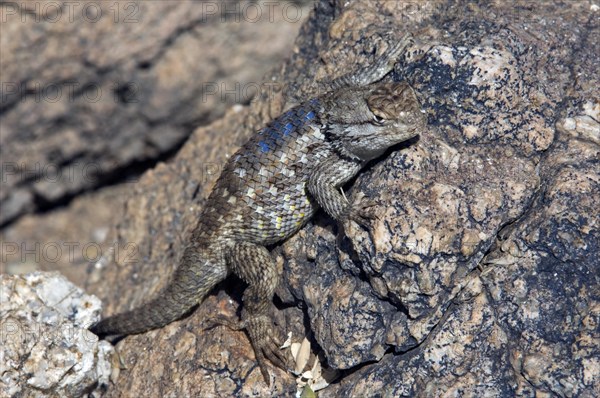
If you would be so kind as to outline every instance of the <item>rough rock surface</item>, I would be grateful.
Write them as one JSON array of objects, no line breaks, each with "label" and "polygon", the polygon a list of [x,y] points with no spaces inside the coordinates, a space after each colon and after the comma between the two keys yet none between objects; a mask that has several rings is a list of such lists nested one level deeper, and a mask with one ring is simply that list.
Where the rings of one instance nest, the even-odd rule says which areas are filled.
[{"label": "rough rock surface", "polygon": [[81,195],[72,200],[68,207],[64,207],[42,214],[27,214],[0,231],[0,273],[21,274],[36,271],[58,271],[74,284],[84,288],[89,281],[88,264],[100,263],[104,255],[111,253],[117,247],[113,246],[115,227],[125,209],[124,201],[131,189],[133,182],[103,188],[98,191]]},{"label": "rough rock surface", "polygon": [[82,290],[71,283],[57,272],[49,273],[38,272],[20,276],[0,275],[0,396],[55,397],[61,396],[76,397],[89,392],[98,385],[107,385],[111,371],[110,359],[114,348],[106,341],[98,341],[98,337],[86,330],[88,326],[99,318],[102,304],[98,298],[84,294]]},{"label": "rough rock surface", "polygon": [[[320,397],[357,396],[600,396],[600,262],[598,258],[600,177],[600,84],[598,77],[600,45],[599,8],[594,2],[506,3],[434,2],[430,3],[322,1],[303,27],[292,58],[271,79],[288,84],[283,91],[263,92],[250,106],[233,108],[219,121],[198,130],[170,163],[158,165],[133,186],[122,219],[111,233],[118,248],[134,244],[134,259],[118,250],[90,272],[89,289],[105,301],[105,315],[135,307],[160,290],[175,267],[186,238],[224,161],[246,138],[289,105],[324,90],[331,79],[371,61],[408,30],[416,36],[425,55],[412,52],[400,61],[391,79],[406,79],[416,90],[429,117],[429,129],[416,142],[395,149],[364,172],[349,186],[349,196],[361,191],[379,202],[379,218],[367,229],[346,230],[346,236],[323,214],[274,252],[285,276],[278,292],[276,319],[283,332],[292,331],[295,342],[307,335],[324,365],[339,370],[337,382],[320,391]],[[203,319],[216,313],[237,317],[243,285],[230,279],[189,316],[162,329],[124,339],[117,346],[126,367],[106,395],[217,396],[292,396],[297,389],[293,377],[273,367],[271,388],[263,383],[245,334],[222,327],[206,329]]]},{"label": "rough rock surface", "polygon": [[247,101],[255,91],[263,74],[285,55],[307,12],[306,7],[294,5],[283,10],[284,3],[258,4],[248,1],[226,3],[215,1],[202,2],[194,1],[60,2],[45,0],[32,2],[0,2],[0,71],[0,125],[2,169],[2,183],[0,193],[0,226],[28,212],[50,208],[81,192],[136,175],[145,164],[167,156],[179,147],[195,128],[220,116],[231,103]]}]

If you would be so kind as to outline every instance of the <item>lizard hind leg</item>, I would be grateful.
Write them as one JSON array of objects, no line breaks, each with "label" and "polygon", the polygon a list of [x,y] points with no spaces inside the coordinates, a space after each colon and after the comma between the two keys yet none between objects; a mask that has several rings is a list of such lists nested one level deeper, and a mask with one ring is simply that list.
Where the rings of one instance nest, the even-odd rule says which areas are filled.
[{"label": "lizard hind leg", "polygon": [[264,380],[268,385],[270,379],[267,371],[265,358],[283,370],[287,370],[287,361],[283,353],[280,349],[280,339],[275,336],[271,319],[269,315],[269,310],[272,306],[272,299],[280,277],[276,264],[268,250],[263,246],[247,242],[236,242],[228,256],[228,262],[233,272],[248,284],[243,296],[242,322],[239,327],[245,329],[251,341]]}]

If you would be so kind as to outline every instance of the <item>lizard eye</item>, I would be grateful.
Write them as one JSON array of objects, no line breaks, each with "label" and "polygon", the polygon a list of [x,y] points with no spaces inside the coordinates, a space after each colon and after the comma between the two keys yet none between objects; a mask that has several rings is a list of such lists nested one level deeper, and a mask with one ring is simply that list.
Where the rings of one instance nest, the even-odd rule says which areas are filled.
[{"label": "lizard eye", "polygon": [[385,124],[386,119],[377,115],[374,115],[373,120],[373,124],[375,124],[379,126],[381,126]]}]

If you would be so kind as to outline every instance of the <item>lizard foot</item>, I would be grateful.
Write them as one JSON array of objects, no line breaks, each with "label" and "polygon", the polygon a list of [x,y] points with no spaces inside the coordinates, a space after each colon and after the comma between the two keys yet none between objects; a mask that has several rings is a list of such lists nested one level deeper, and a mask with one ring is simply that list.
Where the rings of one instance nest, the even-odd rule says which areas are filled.
[{"label": "lizard foot", "polygon": [[266,363],[266,359],[278,367],[286,371],[288,370],[286,358],[280,348],[281,345],[274,334],[270,319],[266,316],[261,316],[247,319],[243,321],[236,321],[223,316],[216,315],[206,319],[207,329],[213,328],[217,326],[225,326],[233,330],[237,331],[245,329],[248,334],[253,347],[258,364],[262,375],[267,385],[270,385],[270,379]]},{"label": "lizard foot", "polygon": [[358,192],[355,196],[348,215],[348,219],[355,222],[364,228],[368,228],[369,222],[373,220],[378,218],[376,213],[376,209],[377,203],[373,199],[365,198],[364,193]]},{"label": "lizard foot", "polygon": [[206,318],[204,321],[207,330],[219,326],[225,326],[233,330],[238,331],[244,329],[245,326],[242,322],[228,318],[223,315],[214,315]]},{"label": "lizard foot", "polygon": [[281,344],[274,335],[271,320],[266,316],[257,316],[259,317],[250,318],[243,321],[246,330],[250,338],[261,373],[267,385],[270,385],[270,379],[266,364],[266,359],[278,367],[286,371],[288,370],[286,357],[280,348]]}]

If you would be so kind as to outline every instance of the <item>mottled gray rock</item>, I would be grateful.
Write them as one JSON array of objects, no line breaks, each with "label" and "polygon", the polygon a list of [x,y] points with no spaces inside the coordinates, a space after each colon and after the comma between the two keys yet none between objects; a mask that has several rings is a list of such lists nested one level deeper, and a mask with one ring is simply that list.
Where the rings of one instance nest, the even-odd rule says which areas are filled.
[{"label": "mottled gray rock", "polygon": [[111,371],[110,358],[113,352],[112,346],[106,341],[99,342],[96,336],[87,331],[87,327],[98,319],[101,309],[101,303],[96,297],[87,295],[58,273],[45,273],[38,272],[19,276],[0,275],[0,394],[4,396],[43,397],[76,397],[90,392],[99,385],[107,385]]},{"label": "mottled gray rock", "polygon": [[285,55],[307,12],[306,8],[286,3],[198,1],[59,2],[45,0],[33,2],[0,2],[2,21],[0,28],[0,86],[0,125],[2,169],[0,196],[0,226],[34,210],[45,210],[64,202],[82,191],[97,188],[111,182],[135,178],[141,166],[164,158],[178,148],[197,126],[206,124],[222,114],[230,104],[248,101],[261,83],[261,76]]},{"label": "mottled gray rock", "polygon": [[[327,390],[322,396],[363,396],[381,385],[381,396],[435,396],[454,393],[472,396],[597,396],[600,392],[600,356],[598,327],[600,302],[599,215],[597,200],[600,196],[600,110],[597,74],[600,62],[589,60],[590,54],[599,54],[599,27],[590,22],[598,16],[598,8],[584,2],[559,4],[483,7],[454,5],[431,10],[436,26],[425,31],[433,45],[425,57],[398,65],[397,74],[411,82],[429,115],[430,129],[415,145],[374,166],[352,189],[376,196],[381,204],[380,218],[369,230],[350,235],[351,250],[342,246],[338,261],[343,268],[346,255],[357,255],[360,261],[355,275],[370,282],[372,294],[396,305],[396,309],[388,313],[385,325],[389,345],[399,354],[385,356],[380,363],[363,367]],[[366,363],[363,354],[348,351],[329,361]],[[347,332],[345,341],[350,345],[362,336]],[[341,14],[354,13],[362,7],[356,2]],[[372,347],[380,345],[377,333],[371,336]],[[334,341],[321,340],[320,347],[331,347]],[[361,317],[360,305],[348,318]],[[318,303],[328,302],[322,295]]]}]

